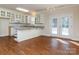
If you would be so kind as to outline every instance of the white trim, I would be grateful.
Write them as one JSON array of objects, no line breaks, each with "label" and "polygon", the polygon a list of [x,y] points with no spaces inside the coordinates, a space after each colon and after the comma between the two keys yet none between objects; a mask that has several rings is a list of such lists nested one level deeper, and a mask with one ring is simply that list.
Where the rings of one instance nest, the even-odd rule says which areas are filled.
[{"label": "white trim", "polygon": [[3,37],[8,36],[10,35],[0,35],[0,37]]}]

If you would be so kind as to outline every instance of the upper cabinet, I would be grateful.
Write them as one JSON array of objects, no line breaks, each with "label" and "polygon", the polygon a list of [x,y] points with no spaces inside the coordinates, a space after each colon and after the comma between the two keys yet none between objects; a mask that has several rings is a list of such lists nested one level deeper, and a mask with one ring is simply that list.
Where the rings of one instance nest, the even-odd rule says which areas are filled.
[{"label": "upper cabinet", "polygon": [[7,16],[6,14],[7,17],[11,17],[11,13],[10,12],[6,12]]},{"label": "upper cabinet", "polygon": [[13,24],[14,22],[14,24],[17,23],[23,23],[21,24],[25,23],[24,24],[26,23],[34,25],[39,25],[43,24],[43,20],[44,20],[43,14],[39,13],[38,13],[35,15],[27,15],[23,13],[16,11],[3,8],[0,8],[0,18],[7,18],[11,21],[9,22]]},{"label": "upper cabinet", "polygon": [[7,9],[4,9],[0,8],[0,18],[10,18],[11,16],[11,12],[6,10]]},{"label": "upper cabinet", "polygon": [[7,16],[6,15],[5,11],[0,10],[2,11],[0,11],[2,13],[0,15],[3,17]]},{"label": "upper cabinet", "polygon": [[27,15],[23,13],[11,10],[3,8],[0,8],[0,18],[6,18],[10,19],[10,22],[15,22],[26,23],[27,18],[26,20],[27,16]]},{"label": "upper cabinet", "polygon": [[35,23],[43,24],[44,22],[44,15],[40,13],[39,12],[36,16],[35,21]]},{"label": "upper cabinet", "polygon": [[6,17],[6,12],[4,10],[0,10],[0,17]]}]

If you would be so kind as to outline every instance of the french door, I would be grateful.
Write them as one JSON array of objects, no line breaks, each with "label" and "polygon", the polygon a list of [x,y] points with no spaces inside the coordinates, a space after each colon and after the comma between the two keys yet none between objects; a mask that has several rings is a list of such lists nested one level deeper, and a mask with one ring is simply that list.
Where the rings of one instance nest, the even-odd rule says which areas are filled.
[{"label": "french door", "polygon": [[53,17],[52,20],[52,35],[55,36],[60,37],[64,37],[69,38],[70,32],[71,27],[70,29],[71,25],[71,17],[69,16],[63,16],[61,17]]}]

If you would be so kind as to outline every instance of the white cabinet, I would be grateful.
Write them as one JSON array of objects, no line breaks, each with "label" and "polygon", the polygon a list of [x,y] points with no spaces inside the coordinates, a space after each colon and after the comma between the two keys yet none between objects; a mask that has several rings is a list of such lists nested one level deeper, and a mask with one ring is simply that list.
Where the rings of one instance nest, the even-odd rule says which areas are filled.
[{"label": "white cabinet", "polygon": [[25,16],[24,19],[24,23],[28,23],[28,16]]},{"label": "white cabinet", "polygon": [[0,17],[5,17],[6,15],[6,14],[5,10],[0,10]]},{"label": "white cabinet", "polygon": [[27,30],[17,30],[17,38],[14,39],[18,42],[19,42],[30,39],[36,37],[40,36],[41,34],[41,30],[39,29],[31,29]]},{"label": "white cabinet", "polygon": [[1,16],[4,17],[5,17],[6,13],[5,11],[1,10],[0,13],[1,11]]},{"label": "white cabinet", "polygon": [[10,22],[13,22],[15,19],[15,14],[13,13],[11,13],[11,18]]},{"label": "white cabinet", "polygon": [[11,15],[11,12],[5,11],[6,13],[6,17],[9,17],[10,19]]},{"label": "white cabinet", "polygon": [[35,16],[31,16],[31,24],[35,24]]},{"label": "white cabinet", "polygon": [[15,36],[16,34],[16,29],[11,27],[11,34],[10,32],[11,36]]},{"label": "white cabinet", "polygon": [[18,14],[12,14],[11,22],[14,23],[15,22],[26,23],[27,21],[26,15]]},{"label": "white cabinet", "polygon": [[36,17],[35,22],[38,23],[44,23],[44,15],[42,14],[37,14]]},{"label": "white cabinet", "polygon": [[31,16],[27,16],[27,23],[31,23]]},{"label": "white cabinet", "polygon": [[3,8],[0,8],[0,17],[5,18],[9,18],[10,20],[10,22],[14,23],[14,22],[27,23],[35,24],[38,23],[43,23],[43,14],[37,14],[36,16],[28,15],[27,15],[23,13],[11,10]]},{"label": "white cabinet", "polygon": [[6,10],[7,9],[0,9],[0,17],[3,18],[10,18],[11,16],[11,12]]},{"label": "white cabinet", "polygon": [[23,15],[22,15],[20,20],[21,20],[22,23],[24,23],[25,16]]},{"label": "white cabinet", "polygon": [[42,13],[40,16],[40,23],[44,23],[44,15]]},{"label": "white cabinet", "polygon": [[11,20],[9,21],[13,23],[14,22],[26,23],[27,19],[26,21],[26,14],[19,12],[11,10],[4,8],[0,8],[0,18],[9,18]]},{"label": "white cabinet", "polygon": [[27,16],[27,23],[34,24],[35,24],[36,16]]}]

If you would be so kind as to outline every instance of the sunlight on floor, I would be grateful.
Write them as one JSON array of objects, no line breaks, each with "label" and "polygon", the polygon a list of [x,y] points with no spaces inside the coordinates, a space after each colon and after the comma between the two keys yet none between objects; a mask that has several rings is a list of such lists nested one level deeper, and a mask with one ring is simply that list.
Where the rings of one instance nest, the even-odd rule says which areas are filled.
[{"label": "sunlight on floor", "polygon": [[79,46],[79,43],[73,41],[69,41],[69,42],[74,44],[78,46]]},{"label": "sunlight on floor", "polygon": [[69,44],[67,42],[60,39],[55,39],[64,44]]}]

